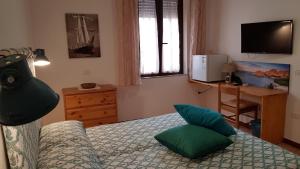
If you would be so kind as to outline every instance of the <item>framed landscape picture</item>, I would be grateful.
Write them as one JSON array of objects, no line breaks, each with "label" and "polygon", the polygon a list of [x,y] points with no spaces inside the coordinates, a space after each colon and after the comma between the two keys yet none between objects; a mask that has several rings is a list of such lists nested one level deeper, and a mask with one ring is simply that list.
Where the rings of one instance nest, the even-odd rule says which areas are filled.
[{"label": "framed landscape picture", "polygon": [[65,16],[66,20],[66,24],[67,36],[68,46],[69,58],[82,58],[101,57],[100,43],[99,36],[99,32],[98,15],[96,14],[79,14],[69,13]]},{"label": "framed landscape picture", "polygon": [[239,77],[242,81],[243,83],[255,86],[268,88],[271,86],[276,89],[286,90],[287,91],[289,90],[290,70],[290,64],[267,63],[258,62],[240,61],[235,62],[235,63],[237,67],[237,72],[236,70],[235,75]]}]

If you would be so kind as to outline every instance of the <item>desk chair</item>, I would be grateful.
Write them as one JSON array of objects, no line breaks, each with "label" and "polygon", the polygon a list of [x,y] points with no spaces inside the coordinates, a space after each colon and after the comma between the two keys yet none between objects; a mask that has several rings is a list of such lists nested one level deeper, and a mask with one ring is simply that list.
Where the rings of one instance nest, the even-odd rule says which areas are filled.
[{"label": "desk chair", "polygon": [[[235,122],[236,128],[239,128],[240,124],[239,118],[240,114],[251,112],[254,112],[254,118],[257,119],[258,110],[259,108],[259,104],[249,101],[241,99],[240,98],[240,87],[226,84],[223,84],[219,83],[218,86],[218,110],[221,114],[221,110],[226,110],[232,113],[234,113],[233,117],[235,116],[235,119],[231,117],[233,116],[225,116],[228,120],[233,121]],[[230,100],[224,101],[222,99],[222,93],[236,97],[235,98]]]}]

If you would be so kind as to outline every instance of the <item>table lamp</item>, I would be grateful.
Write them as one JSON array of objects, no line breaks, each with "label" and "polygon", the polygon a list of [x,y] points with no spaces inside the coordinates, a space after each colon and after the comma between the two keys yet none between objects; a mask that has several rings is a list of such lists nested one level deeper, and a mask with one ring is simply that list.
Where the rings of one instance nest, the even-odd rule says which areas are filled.
[{"label": "table lamp", "polygon": [[59,95],[57,94],[46,84],[33,76],[27,63],[25,55],[11,55],[6,57],[0,58],[0,124],[11,126],[21,125],[32,122],[44,116],[54,109],[58,103],[59,99]]},{"label": "table lamp", "polygon": [[225,80],[226,83],[231,83],[231,81],[232,73],[236,71],[236,66],[232,63],[227,63],[223,65],[222,72],[225,73],[226,73]]}]

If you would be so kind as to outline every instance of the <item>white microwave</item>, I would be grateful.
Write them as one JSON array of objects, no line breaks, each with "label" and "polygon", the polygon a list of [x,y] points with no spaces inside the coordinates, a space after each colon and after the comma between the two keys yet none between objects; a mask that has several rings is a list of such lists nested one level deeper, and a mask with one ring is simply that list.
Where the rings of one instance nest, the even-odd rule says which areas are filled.
[{"label": "white microwave", "polygon": [[222,72],[223,65],[226,63],[227,63],[228,59],[227,56],[223,55],[193,55],[192,58],[192,80],[194,80],[206,82],[213,82],[222,81],[224,80],[224,76]]}]

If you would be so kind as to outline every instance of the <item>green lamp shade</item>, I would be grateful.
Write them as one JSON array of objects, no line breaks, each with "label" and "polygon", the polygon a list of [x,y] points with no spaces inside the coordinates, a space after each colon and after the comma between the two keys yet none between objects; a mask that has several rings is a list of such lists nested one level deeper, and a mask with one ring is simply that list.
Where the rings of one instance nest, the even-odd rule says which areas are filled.
[{"label": "green lamp shade", "polygon": [[38,79],[34,78],[30,70],[24,55],[12,55],[0,59],[0,123],[4,125],[12,126],[25,124],[36,120],[42,117],[47,114],[57,106],[59,99],[59,95],[54,92],[48,85]]}]

